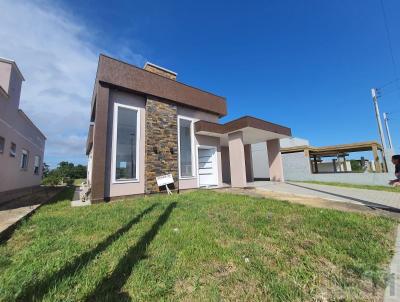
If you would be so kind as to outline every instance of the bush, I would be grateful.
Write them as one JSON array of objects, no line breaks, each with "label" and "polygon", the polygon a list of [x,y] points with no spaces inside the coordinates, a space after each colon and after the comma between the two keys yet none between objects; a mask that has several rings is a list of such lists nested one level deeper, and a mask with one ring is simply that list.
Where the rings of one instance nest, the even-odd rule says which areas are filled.
[{"label": "bush", "polygon": [[58,185],[62,182],[62,178],[58,175],[54,174],[51,174],[49,175],[43,179],[42,184],[44,185],[53,186]]}]

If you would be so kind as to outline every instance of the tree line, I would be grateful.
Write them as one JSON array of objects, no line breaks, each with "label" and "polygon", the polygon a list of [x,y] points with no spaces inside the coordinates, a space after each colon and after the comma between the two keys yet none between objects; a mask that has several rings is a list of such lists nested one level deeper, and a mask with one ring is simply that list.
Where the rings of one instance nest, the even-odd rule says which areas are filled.
[{"label": "tree line", "polygon": [[43,174],[44,179],[43,180],[43,184],[48,185],[56,185],[64,183],[72,183],[74,179],[86,179],[87,173],[87,167],[80,164],[76,165],[67,161],[61,161],[55,169],[50,170],[48,165],[44,163]]}]

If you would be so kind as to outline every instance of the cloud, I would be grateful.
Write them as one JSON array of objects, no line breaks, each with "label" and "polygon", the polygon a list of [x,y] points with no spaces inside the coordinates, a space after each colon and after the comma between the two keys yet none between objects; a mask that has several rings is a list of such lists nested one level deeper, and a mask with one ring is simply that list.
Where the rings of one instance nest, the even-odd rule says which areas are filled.
[{"label": "cloud", "polygon": [[[96,46],[93,38],[97,33],[72,16],[68,11],[56,6],[52,2],[40,1],[1,0],[0,5],[0,56],[15,60],[26,80],[23,85],[20,106],[44,133],[47,137],[45,161],[52,163],[60,158],[82,162],[86,161],[84,150],[89,119],[90,106],[99,52],[114,54],[106,49],[101,49]],[[142,64],[144,60],[141,55],[131,52],[127,45],[121,45],[120,51],[115,56],[134,64]]]}]

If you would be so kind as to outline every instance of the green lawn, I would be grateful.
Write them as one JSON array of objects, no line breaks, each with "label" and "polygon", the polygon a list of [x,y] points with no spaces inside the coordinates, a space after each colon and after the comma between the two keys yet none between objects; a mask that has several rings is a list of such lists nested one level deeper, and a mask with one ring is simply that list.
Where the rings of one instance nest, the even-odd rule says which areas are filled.
[{"label": "green lawn", "polygon": [[82,183],[83,182],[87,180],[85,179],[74,179],[73,185],[74,184],[76,186],[80,186]]},{"label": "green lawn", "polygon": [[[336,182],[332,182],[314,181],[300,181],[303,183],[319,184],[323,185],[327,185],[343,187],[354,188],[383,191],[394,192],[400,193],[400,187],[385,186],[371,185],[352,184]],[[295,182],[301,182],[299,181],[292,181]]]},{"label": "green lawn", "polygon": [[72,190],[64,192],[60,198],[65,200],[42,207],[16,231],[8,242],[0,246],[0,301],[26,301],[35,300],[56,301],[177,301],[213,301],[222,300],[295,301],[333,299],[371,301],[380,297],[384,283],[385,270],[391,258],[396,222],[387,218],[306,207],[285,202],[202,190],[173,196],[154,196],[72,209],[68,200],[72,195]]}]

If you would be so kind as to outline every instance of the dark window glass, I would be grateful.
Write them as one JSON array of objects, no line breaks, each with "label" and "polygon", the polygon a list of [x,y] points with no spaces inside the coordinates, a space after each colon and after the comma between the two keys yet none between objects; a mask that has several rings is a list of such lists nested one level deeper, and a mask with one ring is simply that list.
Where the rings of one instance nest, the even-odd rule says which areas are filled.
[{"label": "dark window glass", "polygon": [[34,174],[38,175],[39,174],[40,162],[40,158],[39,156],[35,156],[34,163]]},{"label": "dark window glass", "polygon": [[11,157],[15,157],[16,155],[16,145],[15,143],[11,143],[10,150],[10,155]]},{"label": "dark window glass", "polygon": [[0,154],[4,153],[5,139],[2,137],[0,137]]},{"label": "dark window glass", "polygon": [[25,169],[25,171],[28,167],[28,151],[27,151],[23,149],[22,152],[21,157],[21,161],[20,165],[21,169]]},{"label": "dark window glass", "polygon": [[137,125],[137,112],[138,111],[122,107],[118,107],[117,114],[117,128],[116,151],[116,180],[128,180],[137,178],[136,171],[136,159]]},{"label": "dark window glass", "polygon": [[191,120],[179,119],[180,145],[180,167],[181,177],[189,177],[193,176],[192,165],[192,149],[191,126]]}]

